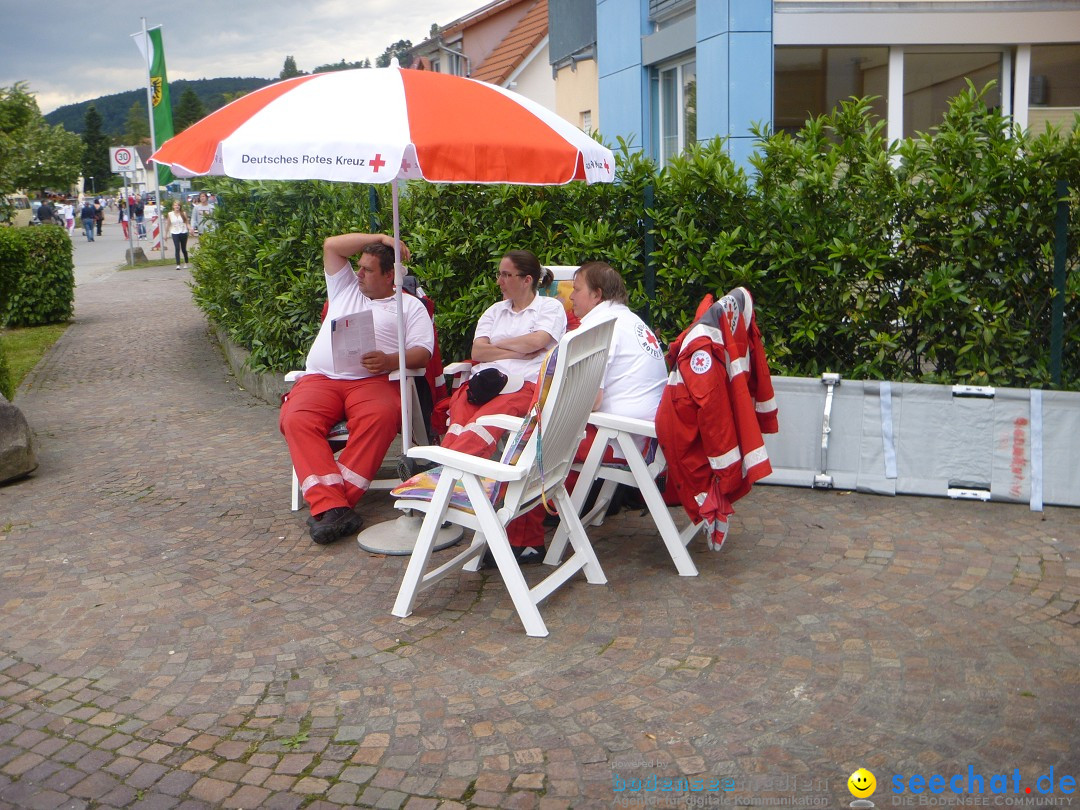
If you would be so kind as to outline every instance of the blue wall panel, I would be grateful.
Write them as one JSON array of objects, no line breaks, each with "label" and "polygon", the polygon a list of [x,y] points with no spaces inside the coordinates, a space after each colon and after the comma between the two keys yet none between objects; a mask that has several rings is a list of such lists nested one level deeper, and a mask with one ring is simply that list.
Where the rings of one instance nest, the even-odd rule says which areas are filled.
[{"label": "blue wall panel", "polygon": [[699,141],[706,141],[718,136],[727,137],[729,130],[729,97],[728,70],[729,34],[720,34],[698,43],[696,62],[698,86],[697,105],[698,109],[697,128],[697,137]]},{"label": "blue wall panel", "polygon": [[[747,32],[752,31],[760,32],[764,31],[771,32],[773,9],[771,0],[730,0],[730,13],[729,22],[731,31]],[[710,5],[708,3],[698,5]]]},{"label": "blue wall panel", "polygon": [[730,73],[729,134],[734,137],[744,137],[749,135],[748,129],[754,122],[771,123],[773,107],[773,58],[771,33],[733,33],[731,37],[729,67]]}]

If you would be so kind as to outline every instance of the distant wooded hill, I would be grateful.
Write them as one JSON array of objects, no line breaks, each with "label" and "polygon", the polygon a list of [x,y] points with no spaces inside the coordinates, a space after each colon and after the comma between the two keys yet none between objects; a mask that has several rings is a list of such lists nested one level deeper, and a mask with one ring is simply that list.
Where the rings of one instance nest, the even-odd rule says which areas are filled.
[{"label": "distant wooded hill", "polygon": [[[124,133],[127,117],[136,100],[146,107],[146,90],[144,88],[105,96],[61,107],[44,116],[45,120],[52,125],[60,124],[69,132],[83,134],[86,109],[93,104],[103,119],[103,131],[109,136],[118,136]],[[210,79],[169,81],[170,96],[174,112],[182,94],[189,88],[197,95],[208,113],[224,105],[224,94],[247,93],[278,80],[275,79],[231,77]]]}]

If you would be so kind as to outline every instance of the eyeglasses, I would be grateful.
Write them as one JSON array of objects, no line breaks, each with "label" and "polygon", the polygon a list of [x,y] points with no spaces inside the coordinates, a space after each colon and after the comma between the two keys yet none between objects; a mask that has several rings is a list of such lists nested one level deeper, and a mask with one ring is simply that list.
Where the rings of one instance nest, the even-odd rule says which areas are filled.
[{"label": "eyeglasses", "polygon": [[511,273],[503,271],[499,271],[496,276],[500,279],[508,279],[513,277],[522,278],[526,277],[526,274],[521,274]]}]

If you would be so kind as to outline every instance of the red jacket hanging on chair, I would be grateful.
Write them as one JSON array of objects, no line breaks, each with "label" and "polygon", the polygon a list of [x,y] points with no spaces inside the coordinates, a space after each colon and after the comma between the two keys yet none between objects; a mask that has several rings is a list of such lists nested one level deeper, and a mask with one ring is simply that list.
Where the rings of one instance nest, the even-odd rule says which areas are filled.
[{"label": "red jacket hanging on chair", "polygon": [[778,431],[777,411],[769,370],[749,291],[739,286],[713,305],[709,295],[698,309],[698,320],[669,346],[669,364],[672,369],[655,420],[659,443],[668,461],[668,482],[693,522],[704,520],[709,548],[718,551],[725,540],[733,502],[747,494],[753,483],[772,472],[762,434]]}]

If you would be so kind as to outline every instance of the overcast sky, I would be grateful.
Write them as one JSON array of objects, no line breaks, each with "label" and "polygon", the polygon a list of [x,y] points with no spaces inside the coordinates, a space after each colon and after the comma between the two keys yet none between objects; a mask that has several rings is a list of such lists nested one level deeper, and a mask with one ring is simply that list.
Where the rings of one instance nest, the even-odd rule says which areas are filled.
[{"label": "overcast sky", "polygon": [[146,68],[130,35],[141,30],[143,14],[148,28],[161,24],[169,80],[231,77],[277,78],[287,55],[293,55],[301,72],[332,62],[376,59],[388,45],[405,38],[416,44],[426,38],[432,23],[444,25],[487,4],[486,0],[185,0],[156,4],[115,0],[85,4],[42,3],[31,0],[0,0],[0,88],[27,81],[44,115],[63,105],[146,86]]}]

